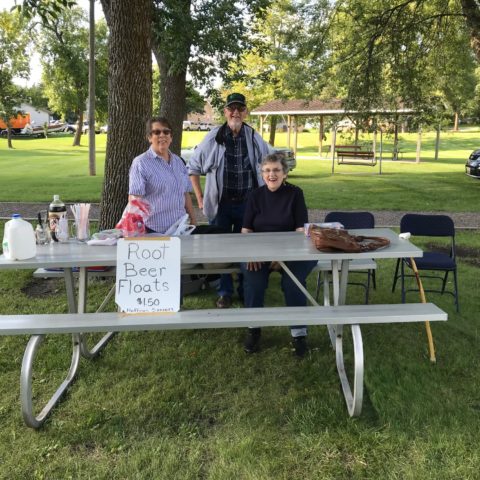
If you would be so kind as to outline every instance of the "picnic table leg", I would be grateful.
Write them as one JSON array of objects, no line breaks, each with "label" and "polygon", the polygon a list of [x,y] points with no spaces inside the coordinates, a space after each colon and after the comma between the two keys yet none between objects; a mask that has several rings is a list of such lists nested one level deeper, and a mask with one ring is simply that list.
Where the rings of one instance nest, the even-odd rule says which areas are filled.
[{"label": "picnic table leg", "polygon": [[[354,352],[353,395],[345,368],[343,350],[343,325],[336,325],[336,365],[345,399],[350,416],[358,416],[361,412],[363,400],[364,357],[361,330],[359,325],[352,325],[351,329]],[[332,272],[335,272],[334,291],[335,306],[345,304],[348,282],[349,260],[332,261]]]},{"label": "picnic table leg", "polygon": [[[108,332],[98,341],[92,349],[88,347],[85,334],[79,334],[80,353],[84,358],[91,359],[95,358],[105,347],[115,334],[117,332]],[[87,268],[81,267],[79,273],[78,313],[84,313],[86,309],[87,288],[88,280]],[[115,292],[115,286],[113,286],[100,306],[97,310],[97,313],[103,310]]]},{"label": "picnic table leg", "polygon": [[361,413],[363,398],[364,359],[362,338],[360,326],[355,324],[351,326],[353,344],[354,348],[354,366],[353,395],[345,369],[343,351],[343,324],[336,327],[337,334],[336,343],[336,365],[348,411],[350,416],[357,416]]},{"label": "picnic table leg", "polygon": [[[304,294],[310,303],[315,306],[320,306],[310,293],[304,287],[282,260],[277,263],[279,263],[283,269],[289,276],[292,280]],[[332,348],[335,348],[335,331],[333,326],[327,324],[327,327],[329,334],[332,346]]]},{"label": "picnic table leg", "polygon": [[[363,344],[360,326],[355,324],[351,326],[353,344],[354,348],[354,368],[353,395],[345,369],[343,351],[343,325],[336,325],[335,328],[332,326],[328,326],[329,334],[334,346],[336,354],[336,365],[345,399],[350,416],[357,416],[361,413],[363,396],[364,361]],[[332,263],[332,275],[334,306],[345,304],[348,275],[349,260],[334,260]],[[288,268],[284,262],[279,262],[283,269],[306,296],[312,305],[319,306],[319,305]]]},{"label": "picnic table leg", "polygon": [[27,426],[37,429],[41,427],[49,414],[53,408],[59,401],[68,388],[73,383],[78,369],[80,357],[80,347],[74,336],[72,356],[70,368],[67,376],[47,403],[38,416],[36,416],[33,409],[32,392],[32,380],[33,364],[37,351],[44,339],[44,335],[35,335],[30,338],[25,351],[22,363],[20,383],[20,393],[22,416]]}]

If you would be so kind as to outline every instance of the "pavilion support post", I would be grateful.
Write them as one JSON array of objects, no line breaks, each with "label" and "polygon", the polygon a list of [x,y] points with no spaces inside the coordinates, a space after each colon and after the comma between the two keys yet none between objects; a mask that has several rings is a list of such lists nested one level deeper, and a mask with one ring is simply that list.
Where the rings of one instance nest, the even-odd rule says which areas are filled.
[{"label": "pavilion support post", "polygon": [[263,138],[264,128],[264,120],[263,115],[260,115],[259,120],[259,128],[261,137]]},{"label": "pavilion support post", "polygon": [[379,159],[379,173],[381,176],[382,172],[382,167],[383,149],[383,130],[381,127],[380,132],[380,140]]},{"label": "pavilion support post", "polygon": [[355,139],[354,144],[357,145],[358,145],[359,135],[359,128],[356,122],[355,125]]},{"label": "pavilion support post", "polygon": [[322,155],[323,144],[324,130],[324,117],[322,116],[320,116],[319,129],[319,156],[321,159]]},{"label": "pavilion support post", "polygon": [[335,156],[336,135],[336,124],[332,127],[331,132],[331,148],[332,168],[332,174],[334,174]]},{"label": "pavilion support post", "polygon": [[287,115],[287,147],[290,148],[291,146],[291,135],[292,121],[292,117],[289,115]]},{"label": "pavilion support post", "polygon": [[439,156],[440,137],[440,125],[439,123],[436,127],[436,132],[435,151],[435,161],[437,161]]},{"label": "pavilion support post", "polygon": [[298,116],[294,116],[294,152],[295,158],[297,158],[297,154],[298,136]]},{"label": "pavilion support post", "polygon": [[419,126],[417,139],[416,154],[416,163],[420,163],[421,146],[422,136],[422,131],[421,126]]}]

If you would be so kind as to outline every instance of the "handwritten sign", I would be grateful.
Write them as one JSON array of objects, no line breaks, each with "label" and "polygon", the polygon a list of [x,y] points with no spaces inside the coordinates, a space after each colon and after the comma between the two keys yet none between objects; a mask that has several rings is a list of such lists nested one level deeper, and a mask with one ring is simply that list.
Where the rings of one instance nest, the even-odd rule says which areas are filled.
[{"label": "handwritten sign", "polygon": [[122,311],[129,313],[154,312],[174,312],[179,310],[180,306],[181,256],[180,239],[176,237],[168,237],[152,238],[145,237],[141,238],[135,238],[119,239],[117,246],[116,302]]}]

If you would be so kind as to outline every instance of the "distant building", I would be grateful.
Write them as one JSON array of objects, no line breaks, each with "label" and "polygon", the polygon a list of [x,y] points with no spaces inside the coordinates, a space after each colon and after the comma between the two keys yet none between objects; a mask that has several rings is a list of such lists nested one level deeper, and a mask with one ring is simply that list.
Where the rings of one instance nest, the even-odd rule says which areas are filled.
[{"label": "distant building", "polygon": [[207,101],[204,106],[204,113],[191,113],[187,115],[187,120],[194,124],[214,124],[219,123],[218,115],[217,114],[209,102]]},{"label": "distant building", "polygon": [[35,126],[41,126],[45,124],[50,122],[50,113],[48,110],[37,108],[30,104],[24,103],[20,104],[20,109],[25,113],[30,113],[30,123]]}]

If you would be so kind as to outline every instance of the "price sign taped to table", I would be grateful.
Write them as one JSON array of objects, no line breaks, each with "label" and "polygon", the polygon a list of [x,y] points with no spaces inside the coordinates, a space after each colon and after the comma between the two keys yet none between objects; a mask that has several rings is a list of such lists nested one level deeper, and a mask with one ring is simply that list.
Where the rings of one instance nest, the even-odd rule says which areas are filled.
[{"label": "price sign taped to table", "polygon": [[175,312],[180,309],[181,255],[181,246],[180,239],[176,237],[139,237],[122,239],[118,240],[117,249],[116,302],[122,311],[129,313],[160,312]]}]

